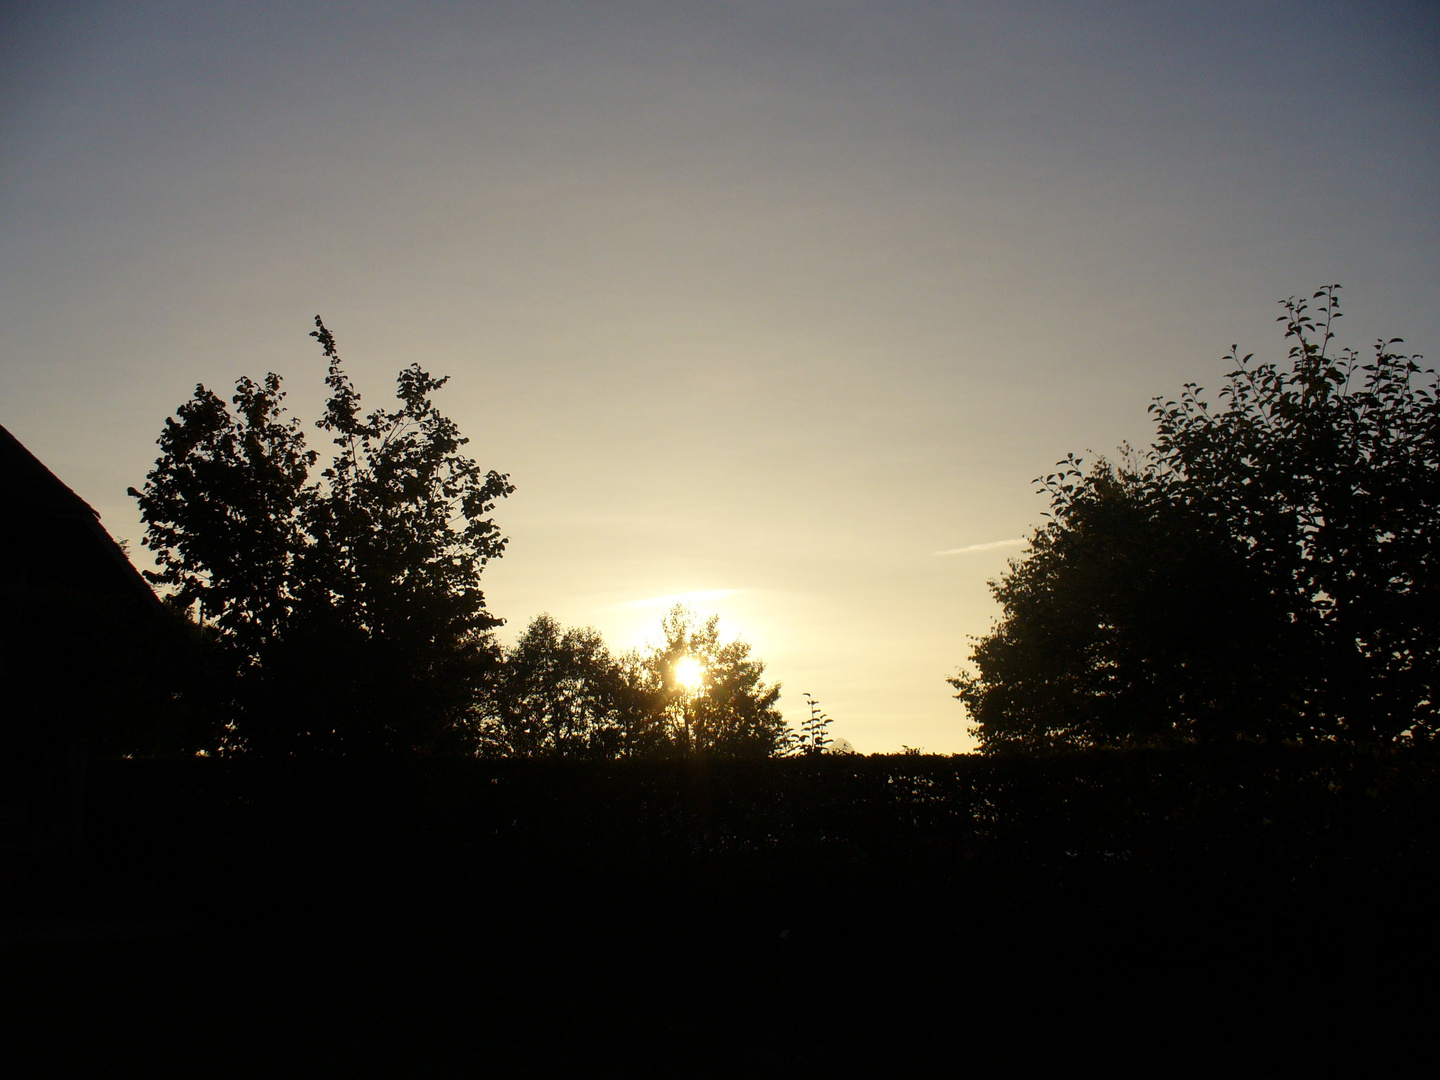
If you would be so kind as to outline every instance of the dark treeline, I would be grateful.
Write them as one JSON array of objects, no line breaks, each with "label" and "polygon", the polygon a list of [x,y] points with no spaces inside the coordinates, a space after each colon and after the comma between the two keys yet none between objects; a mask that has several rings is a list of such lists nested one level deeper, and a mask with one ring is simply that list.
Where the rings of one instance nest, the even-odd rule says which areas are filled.
[{"label": "dark treeline", "polygon": [[[485,877],[501,865],[526,865],[543,879],[547,863],[566,874],[590,873],[619,886],[638,863],[748,866],[771,875],[771,900],[780,904],[788,888],[817,886],[816,903],[848,904],[834,884],[933,885],[941,909],[967,894],[966,904],[1006,905],[1016,898],[1002,883],[1020,886],[1035,903],[1049,890],[1057,907],[1132,901],[1154,888],[1171,889],[1166,909],[1244,900],[1251,889],[1266,902],[1298,905],[1344,893],[1350,903],[1384,882],[1433,885],[1440,818],[1440,759],[1415,751],[1361,752],[1331,747],[1240,746],[1224,749],[1101,751],[1048,757],[830,756],[762,761],[667,762],[542,759],[202,760],[98,765],[91,784],[94,854],[120,868],[154,864],[225,883],[208,898],[237,919],[262,918],[270,904],[235,908],[238,896],[275,885],[274,868],[320,879],[354,859],[332,886],[339,893],[372,876],[371,862],[442,856],[434,868]],[[475,897],[462,889],[453,895],[465,911]],[[268,867],[244,885],[251,863]],[[792,911],[796,923],[819,908]]]},{"label": "dark treeline", "polygon": [[[1177,746],[1234,741],[1383,745],[1425,742],[1435,734],[1440,643],[1440,405],[1434,371],[1382,340],[1369,359],[1336,345],[1337,285],[1285,303],[1281,321],[1291,345],[1289,367],[1239,355],[1215,403],[1197,385],[1153,404],[1155,444],[1084,470],[1073,454],[1039,484],[1050,497],[1049,520],[993,588],[1003,612],[992,632],[977,641],[969,665],[952,679],[983,752]],[[161,570],[149,575],[191,627],[196,652],[143,753],[363,754],[401,752],[580,757],[758,757],[823,748],[825,738],[787,729],[776,706],[779,692],[742,642],[722,643],[715,623],[673,610],[648,652],[613,655],[596,632],[537,617],[509,649],[498,644],[479,579],[507,544],[490,514],[514,490],[507,475],[481,469],[432,398],[445,382],[413,364],[398,374],[398,409],[363,413],[330,331],[316,318],[331,393],[318,424],[336,447],[326,467],[284,407],[278,376],[239,380],[230,407],[204,386],[165,424],[159,459],[137,497]],[[690,687],[676,674],[686,658],[699,662],[702,683]]]},{"label": "dark treeline", "polygon": [[19,1018],[76,997],[65,972],[90,983],[80,1015],[97,1030],[146,1031],[147,1017],[164,1015],[169,1046],[234,1068],[287,1055],[293,1038],[320,1061],[410,1070],[485,1064],[536,1070],[603,1060],[696,1070],[900,1066],[921,1057],[947,1063],[1031,1061],[1036,1053],[1141,1056],[1154,1041],[1182,1040],[1192,1064],[1226,1059],[1242,1031],[1262,1058],[1301,1033],[1324,1053],[1326,1026],[1355,1033],[1372,1007],[1403,1025],[1417,1003],[1399,976],[1435,943],[1427,911],[1436,887],[1440,763],[1415,751],[1365,754],[1333,748],[1243,747],[1022,757],[852,756],[689,762],[426,758],[121,761],[97,767],[91,781],[90,872],[111,881],[144,883],[183,904],[195,925],[171,946],[90,948],[68,963],[38,951]]},{"label": "dark treeline", "polygon": [[[476,702],[474,729],[478,753],[491,755],[588,759],[719,757],[724,758],[762,758],[808,748],[786,725],[776,705],[781,687],[763,682],[764,663],[752,658],[746,642],[720,640],[718,616],[703,621],[679,604],[662,619],[660,641],[648,649],[614,656],[592,628],[564,628],[546,614],[535,618],[511,647],[498,650],[488,694]],[[691,661],[697,685],[685,685],[680,661]]]}]

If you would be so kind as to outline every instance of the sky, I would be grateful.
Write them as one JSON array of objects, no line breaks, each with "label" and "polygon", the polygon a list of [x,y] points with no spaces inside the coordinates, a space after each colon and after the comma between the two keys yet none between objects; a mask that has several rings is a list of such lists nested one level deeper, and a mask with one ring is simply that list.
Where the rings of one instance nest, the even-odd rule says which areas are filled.
[{"label": "sky", "polygon": [[510,639],[537,613],[600,629],[618,650],[656,639],[663,610],[679,598],[752,644],[797,725],[810,692],[858,751],[962,752],[974,746],[947,680],[999,614],[987,587],[1044,517],[1033,480],[1071,450],[1086,458],[1152,440],[1146,405],[1190,382],[1218,388],[1230,346],[1283,359],[1276,300],[1342,282],[1345,343],[1400,335],[1414,351],[1440,356],[1440,6],[1418,3],[747,2],[665,3],[0,3],[0,421],[88,502],[144,566],[139,518],[125,488],[143,484],[163,421],[201,384],[225,392],[240,375],[282,374],[297,416],[317,416],[325,367],[308,331],[322,313],[368,406],[392,400],[395,372],[413,360],[452,379],[439,398],[482,466],[509,473],[517,491],[496,512],[510,549],[486,571],[486,598]]}]

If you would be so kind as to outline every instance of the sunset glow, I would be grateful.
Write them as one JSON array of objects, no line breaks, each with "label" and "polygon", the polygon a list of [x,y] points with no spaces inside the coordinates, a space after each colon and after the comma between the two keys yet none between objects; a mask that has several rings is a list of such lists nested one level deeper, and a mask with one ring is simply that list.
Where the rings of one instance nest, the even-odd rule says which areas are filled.
[{"label": "sunset glow", "polygon": [[673,670],[676,683],[692,694],[702,688],[705,672],[703,665],[696,659],[690,656],[683,656],[675,662]]},{"label": "sunset glow", "polygon": [[[327,391],[311,320],[322,313],[369,408],[392,407],[395,372],[413,362],[450,379],[437,401],[482,469],[508,475],[516,490],[493,515],[507,547],[484,568],[483,599],[507,645],[541,612],[567,627],[593,627],[616,653],[647,648],[665,611],[681,602],[753,645],[792,725],[807,716],[797,688],[812,689],[859,751],[966,752],[976,745],[948,679],[1001,613],[988,587],[1046,518],[1033,482],[1072,450],[1086,460],[1152,441],[1151,398],[1221,383],[1229,346],[1283,362],[1275,302],[1328,281],[1345,283],[1347,343],[1402,333],[1410,351],[1440,350],[1440,194],[1434,118],[1440,110],[1436,5],[1138,5],[654,3],[333,4],[181,5],[142,3],[12,6],[0,42],[8,76],[0,151],[0,422],[95,510],[141,571],[155,569],[130,486],[144,483],[164,420],[202,384],[228,402],[236,378],[279,374],[293,416],[311,417]],[[331,437],[308,427],[311,448],[332,453]]]}]

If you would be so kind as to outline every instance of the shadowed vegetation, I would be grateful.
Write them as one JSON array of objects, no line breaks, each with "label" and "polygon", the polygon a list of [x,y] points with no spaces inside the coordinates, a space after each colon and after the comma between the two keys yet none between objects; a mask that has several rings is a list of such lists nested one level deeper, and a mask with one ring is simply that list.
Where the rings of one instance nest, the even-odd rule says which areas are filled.
[{"label": "shadowed vegetation", "polygon": [[297,1044],[319,1061],[414,1071],[459,1064],[537,1070],[590,1061],[728,1070],[982,1062],[1041,1050],[1143,1056],[1149,1031],[1223,1057],[1243,1034],[1252,1055],[1272,1052],[1285,1039],[1359,1030],[1365,1008],[1383,1009],[1387,1032],[1418,1004],[1400,975],[1435,939],[1429,922],[1396,915],[1428,910],[1438,884],[1436,761],[1417,752],[1361,754],[1334,748],[1236,747],[1212,750],[1096,752],[1053,756],[803,756],[773,761],[587,762],[551,759],[244,759],[109,763],[92,777],[91,880],[151,889],[184,905],[181,937],[42,949],[16,956],[28,986],[6,1019],[51,1015],[108,1040],[62,1040],[61,1055],[128,1046],[236,1067],[293,1059]]}]

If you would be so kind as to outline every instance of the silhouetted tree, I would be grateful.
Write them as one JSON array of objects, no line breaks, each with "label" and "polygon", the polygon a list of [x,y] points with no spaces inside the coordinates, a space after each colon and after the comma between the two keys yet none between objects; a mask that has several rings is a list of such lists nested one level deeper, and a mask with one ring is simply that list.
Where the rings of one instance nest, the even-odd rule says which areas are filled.
[{"label": "silhouetted tree", "polygon": [[483,730],[488,751],[519,756],[556,756],[611,759],[627,753],[632,719],[645,713],[645,702],[631,684],[624,665],[611,654],[598,631],[588,627],[565,629],[548,614],[535,617],[512,648],[506,649],[495,676],[490,717]]},{"label": "silhouetted tree", "polygon": [[953,678],[984,748],[1146,744],[1264,730],[1288,701],[1288,667],[1283,663],[1285,630],[1238,548],[1214,523],[1118,467],[1102,462],[1083,478],[1050,525],[1033,536],[1029,553],[991,586],[1005,613],[996,631],[976,644],[971,660],[978,672]]},{"label": "silhouetted tree", "polygon": [[952,679],[984,749],[1179,743],[1243,737],[1369,742],[1432,737],[1437,727],[1435,696],[1440,665],[1440,595],[1436,574],[1436,545],[1440,530],[1440,411],[1434,372],[1392,349],[1401,339],[1377,342],[1370,364],[1349,349],[1331,352],[1338,285],[1316,292],[1316,314],[1303,299],[1284,301],[1286,337],[1294,340],[1288,370],[1237,355],[1216,409],[1189,383],[1178,401],[1154,401],[1158,438],[1147,454],[1082,470],[1073,454],[1041,484],[1051,497],[1051,523],[1035,532],[1028,553],[991,586],[1004,611],[995,631],[975,644],[971,670]]},{"label": "silhouetted tree", "polygon": [[[764,664],[749,657],[750,646],[742,641],[721,642],[716,615],[700,624],[692,611],[679,604],[662,621],[662,642],[646,650],[613,655],[594,628],[565,629],[549,615],[538,616],[503,655],[491,678],[491,693],[480,733],[487,752],[510,755],[597,758],[698,756],[765,757],[789,749],[793,738],[775,705],[781,687],[762,682]],[[699,684],[687,686],[676,664],[692,660]]]},{"label": "silhouetted tree", "polygon": [[307,447],[298,421],[285,415],[279,376],[238,380],[231,410],[203,385],[166,425],[158,442],[162,453],[137,499],[160,570],[147,575],[212,632],[227,661],[233,745],[266,751],[434,749],[466,743],[484,675],[495,659],[489,631],[500,622],[486,611],[478,579],[487,561],[503,554],[505,542],[488,514],[512,489],[507,477],[481,468],[460,450],[466,441],[430,399],[444,383],[413,363],[397,376],[399,408],[361,415],[359,395],[343,370],[333,337],[317,316],[315,333],[327,357],[330,394],[318,426],[332,434],[338,452],[316,482],[309,475],[319,456]]},{"label": "silhouetted tree", "polygon": [[[627,666],[632,683],[650,703],[645,715],[632,721],[631,744],[635,753],[662,753],[686,756],[761,757],[777,754],[788,746],[791,735],[776,704],[781,686],[763,683],[764,663],[750,658],[750,645],[738,639],[725,644],[719,638],[718,615],[701,622],[685,605],[677,605],[662,619],[662,641],[645,653],[631,657]],[[687,688],[678,676],[677,662],[688,657],[699,663],[700,686]]]}]

